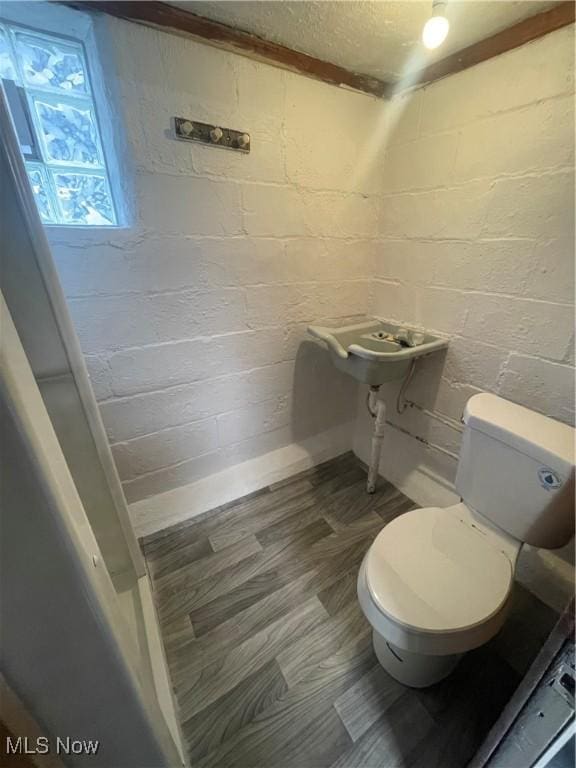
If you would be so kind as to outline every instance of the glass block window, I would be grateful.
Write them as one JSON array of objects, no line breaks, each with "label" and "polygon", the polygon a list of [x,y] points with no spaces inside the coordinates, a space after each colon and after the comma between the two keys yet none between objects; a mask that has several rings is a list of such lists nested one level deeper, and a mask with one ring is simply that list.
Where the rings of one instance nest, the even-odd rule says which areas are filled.
[{"label": "glass block window", "polygon": [[96,111],[83,47],[80,43],[10,25],[0,25],[0,75],[17,132],[28,175],[41,219],[44,223],[77,226],[116,226],[117,216],[109,182]]}]

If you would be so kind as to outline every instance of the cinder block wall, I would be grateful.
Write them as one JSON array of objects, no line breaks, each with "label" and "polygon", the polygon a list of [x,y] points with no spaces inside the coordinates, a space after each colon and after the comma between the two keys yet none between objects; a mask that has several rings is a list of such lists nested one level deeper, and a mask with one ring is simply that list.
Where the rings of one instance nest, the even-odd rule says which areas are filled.
[{"label": "cinder block wall", "polygon": [[[339,89],[176,36],[106,17],[98,34],[119,101],[111,105],[126,133],[135,171],[124,183],[136,215],[128,228],[115,231],[60,230],[50,234],[58,269],[86,358],[128,501],[133,501],[182,485],[315,434],[349,423],[351,444],[356,405],[356,383],[335,371],[323,350],[305,339],[305,326],[312,321],[341,322],[368,311],[378,231],[380,178],[369,163],[370,174],[358,167],[361,154],[382,120],[384,102]],[[171,136],[171,119],[175,114],[248,131],[253,138],[250,155],[180,142]]]},{"label": "cinder block wall", "polygon": [[[156,494],[356,419],[357,389],[353,381],[336,373],[324,352],[304,338],[307,322],[343,322],[367,311],[451,334],[449,354],[423,363],[409,394],[429,409],[458,420],[465,400],[476,391],[490,390],[567,421],[571,420],[573,264],[572,164],[573,144],[572,29],[567,29],[402,98],[393,105],[333,87],[179,37],[106,17],[98,36],[116,82],[118,121],[126,132],[135,172],[124,183],[135,215],[127,228],[116,231],[60,231],[51,234],[53,249],[129,502]],[[249,131],[254,142],[250,156],[178,142],[170,134],[170,119],[178,114]],[[456,462],[399,432],[382,470],[399,484],[418,467],[450,486]],[[397,419],[401,425],[457,453],[460,435],[442,424],[413,412]],[[357,453],[365,454],[370,426],[364,415],[360,391],[355,442]],[[385,394],[394,403],[393,386]]]},{"label": "cinder block wall", "polygon": [[[382,197],[372,311],[378,316],[438,331],[451,337],[447,355],[432,357],[420,363],[408,396],[427,408],[458,422],[467,398],[480,391],[493,392],[567,423],[574,422],[574,26],[570,27],[422,89],[416,95],[420,109],[412,111],[406,142],[389,150],[381,170],[385,186]],[[397,423],[424,434],[443,446],[458,453],[458,434],[413,411],[402,417],[393,412],[398,386],[392,385],[385,393]],[[453,480],[455,461],[440,466],[441,473]],[[418,460],[422,451],[415,441]]]},{"label": "cinder block wall", "polygon": [[[410,113],[406,141],[390,150],[381,169],[385,186],[378,226],[381,243],[376,261],[372,310],[375,315],[449,334],[448,353],[420,361],[407,397],[442,418],[441,422],[413,408],[400,416],[395,409],[398,383],[383,388],[390,422],[454,454],[455,458],[425,445],[391,426],[386,436],[381,471],[421,503],[446,503],[453,488],[461,435],[457,428],[467,399],[478,392],[489,391],[570,424],[574,424],[574,26],[569,27],[423,89],[415,95],[420,107]],[[366,460],[372,426],[360,393],[355,451]],[[563,571],[566,584],[573,579],[573,569],[542,553],[538,556],[550,570]],[[525,576],[531,586],[543,581],[541,568],[535,577]]]}]

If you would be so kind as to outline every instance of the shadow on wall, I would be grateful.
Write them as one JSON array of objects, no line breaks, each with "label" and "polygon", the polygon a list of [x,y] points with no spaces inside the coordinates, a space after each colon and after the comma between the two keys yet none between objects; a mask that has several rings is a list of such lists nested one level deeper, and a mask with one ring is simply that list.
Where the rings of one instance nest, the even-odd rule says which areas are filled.
[{"label": "shadow on wall", "polygon": [[[430,355],[417,359],[414,374],[405,394],[406,398],[427,409],[432,410],[437,406],[441,380],[445,369],[447,358],[450,348],[442,349]],[[402,386],[402,381],[391,383],[394,394],[394,414],[397,394]]]},{"label": "shadow on wall", "polygon": [[[404,409],[402,414],[398,414],[399,396],[404,380],[391,382],[380,389],[387,406],[387,417],[392,435],[402,436],[406,439],[424,441],[435,443],[439,441],[452,452],[459,453],[459,434],[451,434],[449,428],[424,414],[420,409],[436,412],[443,410],[439,407],[442,379],[449,350],[443,349],[436,353],[416,360],[416,367],[412,378],[405,390],[400,405]],[[405,475],[416,468],[413,459],[406,466]],[[438,434],[440,426],[442,434]],[[409,404],[414,402],[416,407]],[[410,433],[410,438],[405,432]]]},{"label": "shadow on wall", "polygon": [[315,341],[305,339],[300,344],[296,353],[292,394],[292,411],[291,426],[293,441],[298,442],[310,436],[353,420],[355,416],[357,393],[357,384],[355,380],[335,368],[326,349]]},{"label": "shadow on wall", "polygon": [[[408,405],[401,416],[397,411],[398,396],[403,382],[399,380],[382,385],[379,397],[385,402],[387,423],[384,438],[380,473],[391,478],[396,485],[402,487],[407,479],[415,473],[432,471],[443,477],[454,479],[457,459],[426,445],[427,443],[440,445],[457,457],[460,449],[461,433],[459,429],[429,417],[417,408]],[[442,413],[442,385],[448,350],[443,350],[417,361],[414,375],[404,394],[404,398],[427,410]],[[358,404],[358,422],[355,435],[370,435],[372,430],[372,420],[368,413],[365,403],[368,387],[362,384]],[[370,454],[364,455],[365,450],[369,450],[369,440],[363,439],[364,449],[359,451],[362,459],[367,460]],[[413,450],[417,442],[422,450]],[[447,417],[445,421],[452,422],[453,418]]]}]

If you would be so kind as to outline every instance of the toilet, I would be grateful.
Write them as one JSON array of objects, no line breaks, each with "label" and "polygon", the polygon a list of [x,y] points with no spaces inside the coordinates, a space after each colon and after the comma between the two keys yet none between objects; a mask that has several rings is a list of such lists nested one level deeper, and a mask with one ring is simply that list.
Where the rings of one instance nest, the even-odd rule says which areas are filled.
[{"label": "toilet", "polygon": [[445,508],[422,508],[405,513],[388,524],[374,540],[360,567],[357,589],[360,605],[373,630],[373,643],[376,656],[388,673],[405,685],[418,688],[432,685],[450,674],[464,653],[487,642],[499,631],[507,615],[518,556],[523,543],[552,550],[567,544],[574,532],[573,490],[565,486],[574,471],[574,430],[568,426],[493,395],[480,393],[468,401],[463,418],[465,425],[455,485],[462,502]]}]

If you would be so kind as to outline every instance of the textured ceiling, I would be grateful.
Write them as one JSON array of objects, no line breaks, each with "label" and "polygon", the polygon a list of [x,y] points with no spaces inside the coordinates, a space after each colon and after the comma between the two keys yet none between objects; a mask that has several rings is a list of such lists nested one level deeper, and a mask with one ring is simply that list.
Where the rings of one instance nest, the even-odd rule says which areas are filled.
[{"label": "textured ceiling", "polygon": [[432,2],[385,0],[256,0],[221,0],[170,3],[215,20],[354,71],[386,80],[398,80],[407,69],[417,68],[473,43],[556,4],[552,2],[495,0],[456,0],[447,4],[447,15],[451,21],[451,30],[448,39],[435,53],[425,52],[420,43],[422,26],[430,14]]}]

